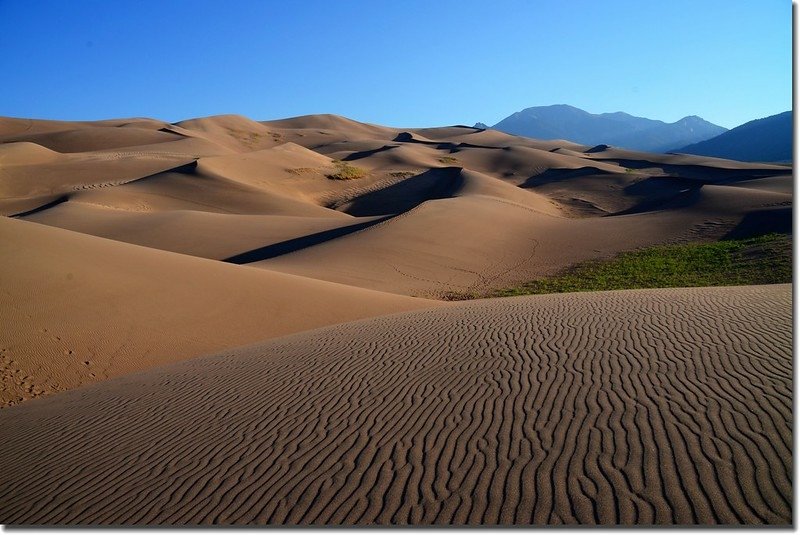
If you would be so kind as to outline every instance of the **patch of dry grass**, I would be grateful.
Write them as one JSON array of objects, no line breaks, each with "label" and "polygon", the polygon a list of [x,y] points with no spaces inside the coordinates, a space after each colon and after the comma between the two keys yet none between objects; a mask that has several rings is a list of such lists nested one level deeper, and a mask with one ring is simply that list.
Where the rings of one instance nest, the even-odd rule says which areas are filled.
[{"label": "patch of dry grass", "polygon": [[319,172],[318,168],[304,167],[300,167],[296,168],[287,168],[286,171],[287,172],[294,175],[299,175],[310,174]]},{"label": "patch of dry grass", "polygon": [[326,175],[330,180],[350,180],[359,179],[365,177],[367,174],[366,170],[349,164],[339,160],[333,160],[334,171]]}]

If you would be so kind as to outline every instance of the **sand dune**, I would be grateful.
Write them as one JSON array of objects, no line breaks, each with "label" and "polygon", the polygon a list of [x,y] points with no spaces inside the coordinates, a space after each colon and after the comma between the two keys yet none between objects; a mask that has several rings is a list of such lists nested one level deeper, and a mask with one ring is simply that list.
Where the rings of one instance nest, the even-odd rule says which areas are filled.
[{"label": "sand dune", "polygon": [[278,215],[345,218],[342,214],[314,203],[292,197],[291,191],[281,191],[275,188],[267,189],[238,180],[232,180],[215,173],[206,173],[198,161],[192,161],[187,164],[181,165],[133,180],[124,181],[114,188],[82,188],[88,190],[72,194],[69,198],[79,202],[112,208],[139,211],[194,210],[216,213]]},{"label": "sand dune", "polygon": [[15,524],[642,524],[790,524],[792,520],[792,403],[791,286],[622,291],[496,299],[366,320],[317,330],[133,375],[0,411],[0,431],[4,452],[0,462],[0,522]]},{"label": "sand dune", "polygon": [[340,229],[345,232],[352,227],[358,228],[376,219],[374,218],[318,217],[222,214],[204,211],[182,210],[138,211],[108,208],[81,202],[64,202],[49,209],[26,216],[23,220],[52,225],[87,234],[153,248],[212,259],[223,260],[252,250],[304,239],[313,244],[313,236]]},{"label": "sand dune", "polygon": [[[88,140],[103,137],[110,144],[128,144],[134,134],[168,136],[161,142],[143,138],[141,146],[63,154],[26,141],[0,146],[0,209],[7,215],[21,214],[29,220],[151,247],[217,259],[231,259],[302,276],[406,295],[439,297],[450,292],[484,291],[556,272],[579,262],[649,245],[789,229],[791,222],[791,168],[685,155],[655,155],[603,146],[587,147],[565,142],[531,140],[494,131],[463,127],[404,129],[365,124],[331,114],[262,122],[229,115],[183,121],[174,125],[141,119],[47,125],[38,121],[29,124],[28,137],[82,134]],[[362,170],[357,180],[329,180],[338,160]],[[4,127],[22,140],[25,124],[11,119]],[[364,218],[389,218],[376,225]]]},{"label": "sand dune", "polygon": [[[97,152],[108,153],[119,152],[124,155],[131,154],[151,154],[155,156],[170,156],[168,155],[187,157],[195,160],[201,157],[205,157],[234,154],[238,153],[236,150],[197,135],[182,135],[163,142],[119,149],[109,149]],[[177,129],[170,127],[170,131]]]},{"label": "sand dune", "polygon": [[359,318],[438,304],[385,294],[145,248],[32,223],[0,217],[0,249],[3,259],[0,299],[0,362],[2,366],[3,389],[0,404],[4,405],[90,383],[142,369],[280,335]]},{"label": "sand dune", "polygon": [[526,146],[513,145],[499,148],[468,148],[460,150],[453,155],[467,167],[478,170],[520,185],[527,179],[537,176],[549,170],[568,170],[591,169],[597,174],[606,173],[625,174],[625,169],[616,164],[590,160],[576,156],[560,154]]},{"label": "sand dune", "polygon": [[793,177],[788,175],[776,176],[743,180],[738,181],[730,185],[735,186],[777,192],[777,193],[792,194],[794,190],[794,184]]},{"label": "sand dune", "polygon": [[792,232],[792,168],[687,155],[655,154],[532,139],[471,127],[389,128],[328,114],[259,122],[233,114],[174,122],[143,118],[77,122],[0,118],[0,216],[0,312],[0,523],[185,524],[790,524],[792,520],[792,378],[791,285],[567,294],[453,303],[424,299],[485,292],[553,274],[579,263],[651,245]]},{"label": "sand dune", "polygon": [[351,162],[355,165],[374,170],[384,169],[389,170],[416,170],[452,166],[452,161],[441,161],[449,155],[449,151],[441,150],[426,145],[410,143],[390,143],[368,149],[364,147],[356,147],[354,143],[338,144],[333,144],[317,150],[326,152],[330,157]]},{"label": "sand dune", "polygon": [[28,135],[34,135],[53,132],[72,130],[79,128],[90,128],[103,122],[91,122],[87,121],[79,122],[29,119],[23,118],[0,117],[0,142],[10,142],[17,141]]},{"label": "sand dune", "polygon": [[390,139],[396,136],[399,131],[398,129],[358,122],[341,116],[330,114],[317,114],[263,122],[261,124],[271,129],[284,130],[313,131],[322,131],[341,139],[354,138],[369,138]]},{"label": "sand dune", "polygon": [[598,160],[626,160],[635,161],[639,160],[649,162],[685,166],[695,166],[714,167],[730,169],[761,169],[786,170],[786,167],[776,164],[770,164],[755,162],[745,162],[720,158],[685,154],[661,153],[652,153],[635,151],[613,147],[608,147],[603,150],[589,151],[584,153],[586,157]]},{"label": "sand dune", "polygon": [[152,129],[108,127],[94,126],[96,127],[54,132],[26,136],[25,140],[62,153],[68,153],[83,152],[146,145],[174,141],[181,137],[176,134]]},{"label": "sand dune", "polygon": [[271,148],[238,155],[202,158],[198,162],[198,172],[227,179],[268,192],[279,193],[283,196],[314,204],[321,205],[320,199],[345,187],[341,182],[327,179],[327,175],[334,172],[333,159],[296,144],[288,142]]},{"label": "sand dune", "polygon": [[50,194],[66,194],[86,189],[119,185],[191,162],[193,158],[179,154],[111,153],[88,152],[75,155],[59,154],[44,160],[42,152],[37,150],[38,162],[31,164],[14,164],[4,163],[0,172],[0,193],[3,199],[14,198],[27,198]]},{"label": "sand dune", "polygon": [[[172,124],[143,119],[73,123],[3,120],[0,130],[18,138],[41,136],[68,136],[87,140],[86,152],[61,154],[30,143],[5,143],[0,154],[0,210],[7,215],[21,214],[46,224],[212,258],[270,247],[282,236],[293,243],[280,251],[291,252],[309,248],[301,266],[294,258],[276,259],[276,268],[328,280],[379,287],[377,273],[398,268],[418,281],[402,284],[390,277],[380,289],[402,293],[434,295],[485,280],[506,284],[627,249],[682,239],[687,233],[701,239],[716,239],[757,218],[773,221],[767,228],[788,228],[791,212],[790,168],[685,155],[655,155],[606,147],[585,147],[568,142],[531,140],[494,131],[463,127],[404,129],[365,124],[331,114],[261,122],[227,114]],[[259,241],[254,218],[232,217],[223,224],[231,243],[220,233],[208,233],[210,217],[198,216],[200,212],[246,216],[278,216],[282,220]],[[400,216],[397,221],[357,233],[322,234],[333,218],[341,218],[341,229],[360,224],[350,216]],[[364,170],[358,180],[328,180],[337,159]],[[433,249],[437,257],[467,259],[467,263],[436,260],[409,270],[394,259],[423,258]],[[174,242],[167,229],[162,240],[155,225],[148,232],[146,219],[183,231],[188,248]],[[469,236],[488,245],[491,253],[465,256],[461,242]],[[144,145],[91,151],[93,138],[122,147],[141,134]],[[128,216],[119,212],[166,212],[156,217]],[[471,201],[436,202],[434,207],[422,206],[427,202],[464,196]],[[704,186],[726,186],[730,190],[708,196]],[[380,234],[381,247],[394,253],[369,254]],[[518,215],[517,204],[534,210],[527,216]],[[608,235],[618,236],[617,245],[606,244]],[[123,219],[132,222],[130,233],[121,227]],[[350,271],[350,277],[342,280],[335,271]],[[691,231],[700,228],[712,228],[710,235]],[[775,194],[772,199],[759,195],[756,189]],[[440,229],[445,214],[454,218]],[[544,228],[553,239],[540,240]],[[516,275],[497,278],[497,271]],[[294,231],[288,218],[298,218]],[[442,211],[434,221],[427,215]],[[329,260],[339,268],[327,270]]]},{"label": "sand dune", "polygon": [[276,145],[281,142],[270,130],[260,123],[239,115],[221,115],[177,122],[174,126],[183,130],[175,130],[181,132],[189,131],[209,140],[240,152],[261,149]]},{"label": "sand dune", "polygon": [[[668,198],[660,205],[650,205],[648,210],[628,215],[576,219],[556,216],[520,203],[494,196],[469,195],[425,202],[400,216],[340,238],[258,263],[254,265],[304,276],[408,295],[438,297],[447,292],[479,292],[553,274],[579,261],[612,256],[619,252],[655,244],[718,239],[744,223],[748,215],[757,212],[772,214],[785,223],[792,219],[785,203],[791,203],[791,196],[773,192],[747,191],[743,188],[704,186],[678,198]],[[744,235],[758,232],[757,225]]]},{"label": "sand dune", "polygon": [[8,166],[37,164],[55,161],[59,159],[60,154],[35,143],[25,142],[10,142],[8,143],[0,144],[0,164],[4,168]]},{"label": "sand dune", "polygon": [[[64,154],[24,141],[0,146],[0,207],[6,215],[21,214],[32,220],[138,244],[212,258],[260,259],[260,266],[310,277],[409,295],[429,295],[502,286],[552,273],[577,262],[643,246],[692,239],[717,239],[732,232],[765,230],[788,228],[791,220],[791,169],[685,155],[652,155],[604,146],[591,148],[568,143],[531,140],[490,130],[454,127],[403,130],[365,124],[328,114],[259,123],[240,116],[219,116],[168,124],[145,119],[74,123],[4,120],[3,131],[16,136],[75,136],[123,145],[140,132],[179,139],[120,149]],[[328,180],[335,158],[365,170],[359,180]],[[393,217],[367,229],[358,217]]]}]

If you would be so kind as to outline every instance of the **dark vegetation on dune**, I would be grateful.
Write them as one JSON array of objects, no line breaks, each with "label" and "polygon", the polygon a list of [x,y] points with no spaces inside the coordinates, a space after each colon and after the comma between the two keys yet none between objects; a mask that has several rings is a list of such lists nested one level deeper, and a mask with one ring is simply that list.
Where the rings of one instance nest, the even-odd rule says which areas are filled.
[{"label": "dark vegetation on dune", "polygon": [[452,300],[554,293],[632,289],[748,285],[790,283],[792,279],[792,245],[791,236],[774,233],[745,239],[731,239],[708,243],[693,243],[656,246],[623,253],[612,259],[580,263],[553,277],[534,280],[514,287],[506,288],[479,295],[472,293],[449,293],[444,298]]}]

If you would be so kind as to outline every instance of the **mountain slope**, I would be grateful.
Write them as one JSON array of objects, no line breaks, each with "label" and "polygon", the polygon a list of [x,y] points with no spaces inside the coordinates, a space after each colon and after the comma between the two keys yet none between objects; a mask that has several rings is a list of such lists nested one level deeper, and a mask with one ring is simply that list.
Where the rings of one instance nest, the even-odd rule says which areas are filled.
[{"label": "mountain slope", "polygon": [[746,123],[711,139],[683,147],[674,151],[676,152],[699,155],[703,155],[747,161],[792,161],[792,112],[788,111],[779,114]]},{"label": "mountain slope", "polygon": [[682,140],[687,143],[693,143],[705,140],[725,132],[725,129],[695,116],[686,117],[674,123],[669,123],[630,115],[623,112],[592,114],[578,108],[566,105],[551,105],[553,106],[532,107],[513,114],[493,126],[498,131],[540,139],[564,139],[588,145],[607,144],[643,151],[662,152],[681,144]]}]

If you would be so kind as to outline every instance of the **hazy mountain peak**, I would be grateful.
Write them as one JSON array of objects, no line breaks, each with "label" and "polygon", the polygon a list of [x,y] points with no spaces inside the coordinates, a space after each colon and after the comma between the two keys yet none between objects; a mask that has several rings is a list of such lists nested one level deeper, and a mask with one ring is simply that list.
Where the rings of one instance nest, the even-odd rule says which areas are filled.
[{"label": "hazy mountain peak", "polygon": [[714,124],[696,115],[692,115],[681,118],[673,124],[699,124],[712,125]]},{"label": "hazy mountain peak", "polygon": [[763,161],[767,162],[792,161],[792,124],[793,120],[792,111],[788,111],[779,114],[751,121],[723,133],[710,139],[676,149],[675,152],[718,157],[748,161]]},{"label": "hazy mountain peak", "polygon": [[529,107],[513,114],[496,124],[492,128],[508,133],[540,139],[565,139],[582,144],[591,145],[607,144],[637,150],[656,152],[663,152],[675,147],[705,140],[725,132],[725,128],[713,124],[695,115],[686,117],[674,123],[634,116],[622,111],[594,114],[567,104]]}]

